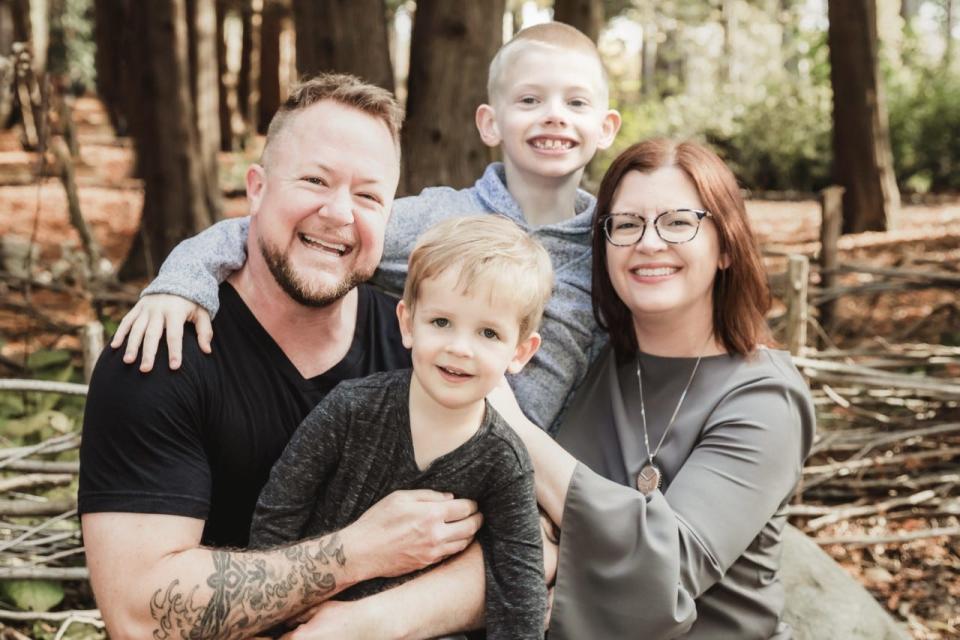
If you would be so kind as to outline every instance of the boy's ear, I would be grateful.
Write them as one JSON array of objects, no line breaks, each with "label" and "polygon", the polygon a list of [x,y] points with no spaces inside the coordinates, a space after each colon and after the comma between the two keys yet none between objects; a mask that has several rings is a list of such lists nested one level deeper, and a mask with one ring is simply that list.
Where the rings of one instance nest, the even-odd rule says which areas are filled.
[{"label": "boy's ear", "polygon": [[412,349],[412,314],[405,304],[403,300],[400,300],[397,305],[396,310],[403,344],[405,348]]},{"label": "boy's ear", "polygon": [[245,175],[245,181],[246,193],[250,215],[256,215],[260,207],[266,185],[266,177],[264,167],[259,164],[251,164],[248,168]]},{"label": "boy's ear", "polygon": [[495,110],[490,104],[481,104],[477,109],[475,115],[475,122],[482,141],[489,147],[495,147],[499,145],[501,141],[501,136],[496,121],[496,115]]},{"label": "boy's ear", "polygon": [[612,109],[607,111],[603,118],[600,137],[598,143],[598,149],[606,149],[611,146],[622,124],[622,118],[618,111]]},{"label": "boy's ear", "polygon": [[537,351],[542,341],[540,334],[534,331],[529,337],[519,343],[515,351],[514,357],[510,362],[507,368],[507,372],[513,374],[519,373]]}]

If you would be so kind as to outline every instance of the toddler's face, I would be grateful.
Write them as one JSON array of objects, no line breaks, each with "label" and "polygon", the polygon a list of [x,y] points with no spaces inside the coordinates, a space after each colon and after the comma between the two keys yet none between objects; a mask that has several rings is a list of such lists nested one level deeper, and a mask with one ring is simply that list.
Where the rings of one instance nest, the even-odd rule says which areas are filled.
[{"label": "toddler's face", "polygon": [[620,124],[619,114],[608,109],[601,67],[596,59],[582,53],[535,46],[525,48],[512,56],[498,83],[499,90],[492,106],[486,105],[478,111],[478,124],[485,142],[491,145],[502,144],[505,163],[528,175],[555,178],[566,177],[583,169],[599,149],[605,149],[612,143]]},{"label": "toddler's face", "polygon": [[455,269],[433,278],[425,279],[420,285],[413,313],[401,302],[397,308],[405,346],[412,349],[414,375],[427,394],[444,407],[459,408],[481,400],[498,384],[505,372],[518,373],[539,345],[539,337],[535,334],[520,342],[519,311],[517,303],[482,286],[474,287],[468,295],[458,286],[459,272]]}]

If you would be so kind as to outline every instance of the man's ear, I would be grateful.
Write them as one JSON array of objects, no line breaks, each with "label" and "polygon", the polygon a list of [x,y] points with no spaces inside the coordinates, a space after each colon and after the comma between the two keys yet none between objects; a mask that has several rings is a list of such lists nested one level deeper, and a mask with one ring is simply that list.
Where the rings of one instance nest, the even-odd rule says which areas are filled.
[{"label": "man's ear", "polygon": [[264,167],[259,164],[251,164],[248,168],[245,177],[246,194],[249,208],[250,215],[256,215],[260,207],[266,187],[266,172]]},{"label": "man's ear", "polygon": [[403,344],[405,348],[412,349],[412,314],[410,308],[409,310],[402,299],[397,303],[396,311]]},{"label": "man's ear", "polygon": [[477,109],[475,115],[475,122],[482,141],[489,147],[497,147],[501,142],[501,136],[496,121],[496,115],[494,107],[488,104],[481,104]]},{"label": "man's ear", "polygon": [[622,122],[622,118],[618,111],[611,109],[604,115],[601,128],[601,134],[598,143],[598,149],[607,149],[612,145],[621,126]]},{"label": "man's ear", "polygon": [[514,356],[507,368],[507,372],[513,374],[519,373],[537,351],[542,341],[540,334],[534,331],[531,335],[517,345]]}]

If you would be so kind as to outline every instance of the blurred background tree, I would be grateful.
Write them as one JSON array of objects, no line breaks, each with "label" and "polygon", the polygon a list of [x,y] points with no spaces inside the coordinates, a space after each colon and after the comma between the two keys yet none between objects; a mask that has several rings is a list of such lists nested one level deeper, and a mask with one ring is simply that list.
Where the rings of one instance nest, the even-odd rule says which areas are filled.
[{"label": "blurred background tree", "polygon": [[[408,104],[403,191],[410,194],[430,184],[470,185],[494,155],[480,144],[473,125],[473,107],[484,99],[485,68],[493,51],[520,28],[557,17],[596,38],[610,73],[612,101],[624,116],[624,127],[614,147],[589,166],[586,186],[595,185],[610,159],[632,142],[654,135],[700,138],[715,146],[735,169],[743,186],[755,192],[788,191],[806,195],[838,180],[848,185],[847,229],[880,228],[896,216],[896,191],[908,195],[960,190],[960,81],[956,41],[960,34],[954,0],[578,0],[503,0],[481,3],[437,2],[404,0],[181,0],[185,52],[186,114],[196,146],[199,196],[160,206],[166,196],[148,181],[145,211],[162,210],[156,226],[143,216],[154,268],[177,240],[215,219],[219,211],[215,151],[250,150],[295,78],[326,70],[354,72],[395,91]],[[168,53],[156,53],[134,28],[161,6],[168,12],[174,0],[146,4],[119,0],[0,0],[0,56],[9,54],[15,41],[30,41],[37,71],[48,70],[63,78],[63,91],[97,91],[118,134],[143,137],[131,120],[143,117],[145,95],[130,73],[152,63],[157,74],[172,77],[178,67]],[[861,206],[854,202],[855,161],[876,154],[874,199]],[[155,139],[135,145],[142,155],[178,157],[187,151],[183,137],[155,134]],[[860,41],[841,34],[830,51],[831,16],[839,28],[843,11],[856,5],[867,11],[852,22],[867,27]],[[830,63],[871,82],[869,86],[839,75],[842,109],[835,109]],[[836,119],[853,123],[871,118],[878,136],[846,141],[854,126],[834,124]],[[15,91],[0,91],[0,115],[13,112],[4,124],[13,125]],[[143,254],[131,256],[141,267],[126,269],[131,274],[148,269]],[[243,186],[232,176],[219,178],[228,191]],[[877,94],[884,106],[871,116],[866,110]]]}]

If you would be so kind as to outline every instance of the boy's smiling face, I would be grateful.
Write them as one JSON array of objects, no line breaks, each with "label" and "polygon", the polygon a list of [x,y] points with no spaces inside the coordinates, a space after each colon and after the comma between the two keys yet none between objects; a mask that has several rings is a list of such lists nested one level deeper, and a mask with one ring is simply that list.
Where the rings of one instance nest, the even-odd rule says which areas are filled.
[{"label": "boy's smiling face", "polygon": [[483,285],[476,286],[467,294],[459,284],[459,269],[454,268],[421,282],[414,308],[410,310],[402,301],[398,305],[398,314],[404,345],[411,348],[415,381],[432,400],[449,409],[459,409],[480,401],[497,385],[506,372],[518,373],[540,345],[540,337],[535,333],[520,341],[519,304],[508,296],[499,296]]},{"label": "boy's smiling face", "polygon": [[496,82],[496,95],[491,97],[493,105],[481,105],[477,112],[477,125],[484,142],[491,146],[502,145],[505,163],[517,172],[531,176],[554,178],[565,178],[582,170],[599,149],[609,148],[620,126],[619,113],[608,109],[607,94],[601,66],[596,58],[580,52],[537,44],[527,44],[510,56]]}]

